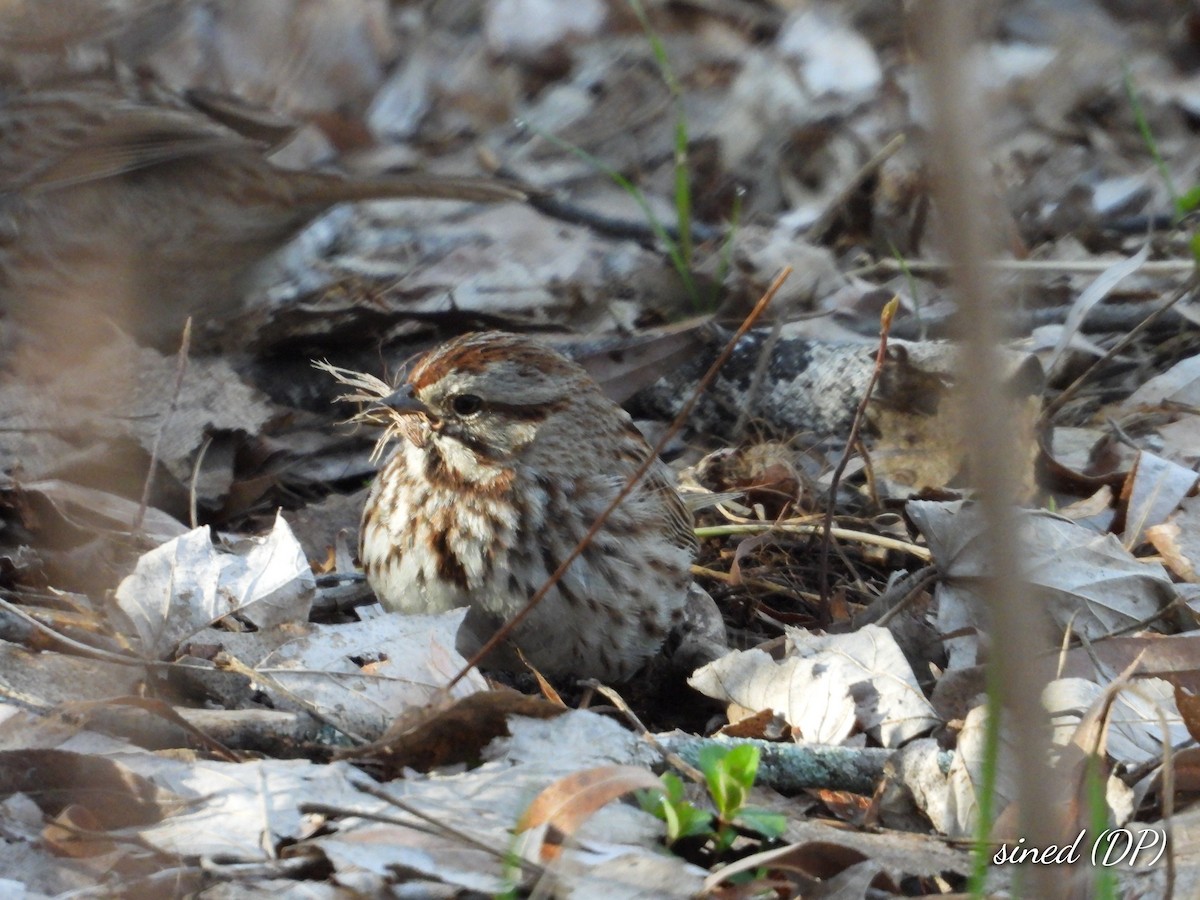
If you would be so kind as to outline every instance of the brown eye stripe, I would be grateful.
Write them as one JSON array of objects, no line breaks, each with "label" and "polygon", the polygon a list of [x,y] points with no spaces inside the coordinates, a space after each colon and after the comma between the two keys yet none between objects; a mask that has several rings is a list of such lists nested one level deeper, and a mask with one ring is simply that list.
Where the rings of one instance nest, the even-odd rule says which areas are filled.
[{"label": "brown eye stripe", "polygon": [[536,422],[544,421],[549,415],[564,410],[570,406],[570,401],[567,397],[559,400],[526,405],[493,401],[485,401],[481,410],[497,412],[521,421]]}]

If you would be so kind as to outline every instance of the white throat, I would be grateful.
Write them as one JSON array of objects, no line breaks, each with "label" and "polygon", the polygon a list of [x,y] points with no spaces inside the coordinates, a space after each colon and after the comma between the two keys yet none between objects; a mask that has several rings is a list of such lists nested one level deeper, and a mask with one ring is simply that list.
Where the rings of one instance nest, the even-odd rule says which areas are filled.
[{"label": "white throat", "polygon": [[436,448],[448,468],[463,480],[478,483],[487,483],[494,480],[505,472],[505,468],[497,463],[482,459],[473,451],[455,439],[441,435],[435,431],[430,434],[429,440]]}]

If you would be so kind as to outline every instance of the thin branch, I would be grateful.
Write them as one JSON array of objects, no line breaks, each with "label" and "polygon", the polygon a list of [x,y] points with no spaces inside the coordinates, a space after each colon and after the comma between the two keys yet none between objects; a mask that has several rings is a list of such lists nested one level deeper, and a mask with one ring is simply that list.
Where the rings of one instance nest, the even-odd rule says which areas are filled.
[{"label": "thin branch", "polygon": [[843,187],[806,231],[806,239],[813,243],[821,243],[840,212],[855,192],[871,177],[877,172],[884,163],[902,149],[906,140],[904,134],[898,134],[873,155]]},{"label": "thin branch", "polygon": [[[1111,260],[1014,260],[994,259],[980,262],[984,268],[999,273],[1035,277],[1040,277],[1047,274],[1101,274],[1112,266]],[[919,260],[907,259],[902,263],[890,258],[882,258],[876,262],[848,271],[846,277],[903,274],[906,270],[911,274],[949,276],[954,268],[952,263],[930,260]],[[1195,268],[1194,262],[1182,260],[1152,260],[1143,264],[1139,271],[1142,275],[1155,276],[1174,276],[1190,274]]]},{"label": "thin branch", "polygon": [[1060,410],[1068,400],[1072,398],[1100,366],[1108,362],[1132,343],[1135,338],[1150,327],[1157,320],[1200,285],[1200,273],[1196,272],[1193,264],[1191,277],[1173,293],[1167,302],[1149,314],[1102,356],[1097,359],[1051,402],[1044,409],[1041,418],[1041,424],[1049,422],[1052,416]]},{"label": "thin branch", "polygon": [[893,297],[885,306],[881,315],[880,340],[874,367],[856,410],[844,451],[836,466],[830,481],[828,501],[823,522],[819,561],[819,580],[822,611],[826,610],[829,601],[828,562],[829,549],[833,538],[833,524],[839,484],[853,452],[872,392],[881,374],[887,358],[887,346],[888,334],[899,304],[898,297]]},{"label": "thin branch", "polygon": [[[758,524],[742,524],[706,526],[693,529],[698,538],[717,537],[738,534],[753,534],[771,532],[780,532],[807,535],[824,534],[827,530],[825,524],[793,524],[786,522],[764,523]],[[832,527],[828,532],[836,539],[872,545],[905,553],[924,562],[929,562],[932,558],[930,550],[919,545],[886,536],[837,527]]]},{"label": "thin branch", "polygon": [[176,377],[171,402],[157,429],[150,453],[150,459],[137,514],[131,527],[131,531],[140,533],[148,507],[150,492],[158,464],[159,452],[162,439],[170,420],[177,409],[184,379],[188,366],[188,360],[192,323],[192,319],[189,315],[184,325],[177,361]]}]

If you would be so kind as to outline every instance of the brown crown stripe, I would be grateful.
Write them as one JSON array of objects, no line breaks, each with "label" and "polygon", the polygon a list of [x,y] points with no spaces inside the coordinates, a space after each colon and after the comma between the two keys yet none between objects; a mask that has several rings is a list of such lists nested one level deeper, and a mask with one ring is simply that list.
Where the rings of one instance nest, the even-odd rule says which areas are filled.
[{"label": "brown crown stripe", "polygon": [[418,392],[438,381],[451,371],[478,373],[483,371],[495,362],[506,361],[517,355],[534,370],[551,375],[574,375],[580,373],[578,367],[532,339],[498,332],[485,332],[465,335],[424,356],[408,378]]}]

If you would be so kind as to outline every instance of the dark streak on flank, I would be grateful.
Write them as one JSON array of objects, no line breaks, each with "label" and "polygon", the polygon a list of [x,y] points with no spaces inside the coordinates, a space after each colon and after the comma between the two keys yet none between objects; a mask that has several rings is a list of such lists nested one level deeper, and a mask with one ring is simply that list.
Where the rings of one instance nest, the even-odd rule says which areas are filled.
[{"label": "dark streak on flank", "polygon": [[438,575],[442,580],[452,582],[464,590],[468,587],[467,575],[463,566],[449,545],[448,536],[448,531],[444,529],[433,530],[433,553],[438,562]]},{"label": "dark streak on flank", "polygon": [[570,608],[577,611],[581,605],[581,598],[568,585],[565,578],[560,580],[556,586],[560,595]]},{"label": "dark streak on flank", "polygon": [[644,635],[651,639],[661,639],[665,637],[665,631],[662,625],[658,621],[657,617],[653,608],[648,607],[641,610],[638,615],[640,628]]},{"label": "dark streak on flank", "polygon": [[627,539],[639,532],[639,525],[628,515],[622,515],[623,510],[619,507],[608,519],[605,524],[606,532],[614,538],[621,539]]},{"label": "dark streak on flank", "polygon": [[402,561],[403,551],[399,545],[393,543],[389,545],[385,558],[384,565],[389,569],[395,569],[399,567]]},{"label": "dark streak on flank", "polygon": [[678,573],[678,567],[667,561],[657,557],[651,557],[644,560],[644,564],[655,573],[668,579],[674,578]]},{"label": "dark streak on flank", "polygon": [[634,422],[630,419],[626,419],[622,424],[622,432],[626,437],[630,438],[630,442],[634,445],[639,445],[644,448],[649,449],[649,445],[644,435]]}]

